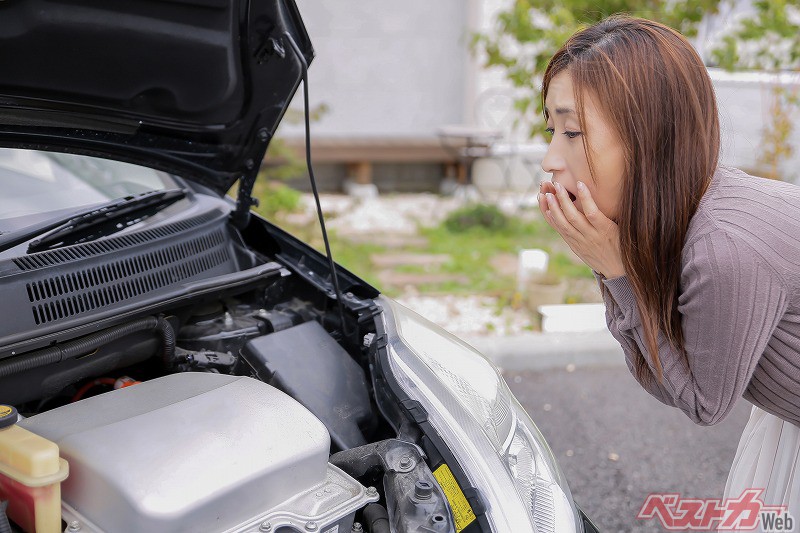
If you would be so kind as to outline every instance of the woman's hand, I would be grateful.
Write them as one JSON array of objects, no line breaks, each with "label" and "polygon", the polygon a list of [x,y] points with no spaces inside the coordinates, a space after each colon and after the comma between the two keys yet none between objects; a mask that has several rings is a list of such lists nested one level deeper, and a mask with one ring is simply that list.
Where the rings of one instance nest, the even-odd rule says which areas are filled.
[{"label": "woman's hand", "polygon": [[581,260],[591,268],[608,279],[625,275],[625,271],[621,256],[619,241],[619,230],[617,224],[605,216],[596,205],[587,187],[582,183],[578,182],[578,194],[584,213],[580,212],[571,201],[567,192],[561,185],[543,181],[539,195],[539,206],[548,224],[556,230]]}]

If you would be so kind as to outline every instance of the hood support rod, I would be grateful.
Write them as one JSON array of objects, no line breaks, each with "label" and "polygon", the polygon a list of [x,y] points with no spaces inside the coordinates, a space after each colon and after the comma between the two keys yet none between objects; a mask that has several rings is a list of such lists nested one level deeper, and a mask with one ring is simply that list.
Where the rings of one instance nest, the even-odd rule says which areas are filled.
[{"label": "hood support rod", "polygon": [[308,67],[307,61],[290,33],[286,32],[285,35],[302,69],[302,75],[304,99],[305,145],[306,161],[313,193],[315,199],[318,217],[330,270],[331,277],[334,288],[339,314],[343,337],[348,338],[344,312],[344,307],[335,264],[333,259],[325,224],[318,191],[314,174],[311,159],[310,121],[309,114]]}]

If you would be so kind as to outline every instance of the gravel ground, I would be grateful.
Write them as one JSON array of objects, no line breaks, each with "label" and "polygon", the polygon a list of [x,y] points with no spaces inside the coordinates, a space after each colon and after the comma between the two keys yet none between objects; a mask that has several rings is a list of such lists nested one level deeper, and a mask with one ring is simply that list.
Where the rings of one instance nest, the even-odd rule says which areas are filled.
[{"label": "gravel ground", "polygon": [[[360,199],[338,194],[322,194],[320,199],[328,228],[336,231],[339,235],[356,238],[360,236],[373,237],[378,234],[394,239],[410,238],[416,235],[418,227],[429,227],[437,225],[452,211],[464,205],[463,200],[427,193],[382,195],[368,199]],[[527,309],[515,309],[501,305],[498,298],[486,296],[418,295],[411,286],[397,301],[458,336],[510,336],[532,331],[534,321]],[[539,217],[538,207],[532,206],[522,207],[518,199],[505,197],[497,199],[495,203],[507,214],[529,219]],[[317,220],[313,195],[303,194],[303,212],[291,215],[291,222],[298,224],[308,223]],[[580,293],[585,301],[597,300],[599,296],[592,280],[576,280],[573,292]]]},{"label": "gravel ground", "polygon": [[[351,237],[366,236],[371,237],[378,233],[389,235],[410,237],[416,235],[418,228],[439,225],[451,211],[464,205],[462,200],[428,193],[383,195],[365,200],[337,194],[324,194],[319,197],[327,227],[342,235]],[[426,296],[418,294],[411,288],[396,300],[454,334],[464,336],[505,336],[528,332],[532,329],[531,315],[524,309],[515,309],[501,305],[498,298],[487,296],[456,296],[448,295]],[[502,199],[496,204],[507,214],[528,218],[539,216],[537,211],[530,209],[521,210],[518,203]],[[311,222],[316,220],[314,197],[307,194],[302,197],[305,207],[303,215]]]},{"label": "gravel ground", "polygon": [[500,306],[497,298],[482,296],[400,296],[397,301],[407,307],[458,336],[468,337],[475,336],[510,336],[532,331],[530,315],[526,312]]},{"label": "gravel ground", "polygon": [[359,200],[344,196],[326,196],[320,199],[325,212],[337,213],[330,221],[330,227],[341,234],[376,233],[400,233],[410,235],[415,234],[419,226],[430,227],[437,225],[452,211],[463,205],[459,200],[425,193],[419,194],[390,195],[364,200]]}]

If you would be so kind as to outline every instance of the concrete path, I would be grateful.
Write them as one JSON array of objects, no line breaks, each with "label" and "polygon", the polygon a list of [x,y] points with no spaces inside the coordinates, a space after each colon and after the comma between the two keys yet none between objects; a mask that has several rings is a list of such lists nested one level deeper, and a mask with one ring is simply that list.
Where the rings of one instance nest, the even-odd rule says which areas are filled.
[{"label": "concrete path", "polygon": [[465,337],[464,340],[480,351],[502,369],[511,371],[532,370],[543,370],[557,368],[566,368],[570,365],[581,366],[625,366],[624,354],[621,347],[608,330],[582,333],[533,333],[502,337]]}]

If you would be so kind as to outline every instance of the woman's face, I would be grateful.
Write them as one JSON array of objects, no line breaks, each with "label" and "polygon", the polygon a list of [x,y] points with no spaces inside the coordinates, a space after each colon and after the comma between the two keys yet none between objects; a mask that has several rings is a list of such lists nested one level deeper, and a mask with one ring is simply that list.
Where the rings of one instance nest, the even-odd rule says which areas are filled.
[{"label": "woman's face", "polygon": [[[548,119],[547,128],[553,136],[546,154],[541,164],[544,171],[552,174],[552,182],[561,184],[573,198],[577,196],[577,182],[582,181],[587,187],[600,211],[610,219],[616,221],[619,211],[625,162],[624,148],[610,124],[590,96],[585,94],[583,100],[584,107],[583,111],[586,131],[581,131],[571,76],[566,69],[551,79],[545,104]],[[594,167],[594,181],[591,175],[584,145],[588,141]],[[573,201],[578,211],[583,212],[580,199]]]}]

